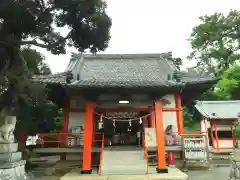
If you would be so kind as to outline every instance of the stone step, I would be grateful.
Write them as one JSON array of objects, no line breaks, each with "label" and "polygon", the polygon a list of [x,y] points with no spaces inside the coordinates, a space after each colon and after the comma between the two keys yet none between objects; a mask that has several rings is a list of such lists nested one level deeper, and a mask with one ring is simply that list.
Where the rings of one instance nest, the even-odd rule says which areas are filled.
[{"label": "stone step", "polygon": [[18,143],[11,143],[9,144],[0,144],[0,153],[3,153],[16,152],[18,151]]},{"label": "stone step", "polygon": [[114,161],[104,161],[103,160],[102,165],[131,165],[129,166],[138,164],[142,165],[140,164],[146,164],[146,161],[144,160],[139,160],[131,161],[133,160],[129,161],[118,160]]},{"label": "stone step", "polygon": [[54,174],[56,170],[56,169],[52,167],[44,168],[38,167],[40,168],[35,168],[32,172],[32,174],[36,177],[46,176],[50,176]]},{"label": "stone step", "polygon": [[110,166],[106,167],[107,166],[102,166],[102,175],[129,175],[127,174],[136,175],[143,175],[147,173],[147,169],[146,165],[138,165],[140,166],[132,165],[114,165]]},{"label": "stone step", "polygon": [[21,161],[11,162],[0,164],[0,169],[9,169],[17,167],[24,166],[25,168],[26,160],[19,160]]},{"label": "stone step", "polygon": [[24,160],[23,160],[16,162],[6,163],[2,165],[0,165],[0,169],[1,175],[0,180],[1,178],[5,180],[5,179],[8,180],[23,180],[27,179],[27,175],[25,171],[25,165],[26,161]]},{"label": "stone step", "polygon": [[0,163],[3,164],[1,163],[6,163],[20,161],[22,158],[22,152],[14,152],[10,153],[1,153],[0,156]]},{"label": "stone step", "polygon": [[143,175],[147,173],[146,161],[144,159],[144,153],[142,149],[138,148],[134,148],[131,150],[130,148],[126,148],[122,151],[120,146],[118,150],[118,148],[104,150],[103,154],[102,167],[102,174],[105,175],[121,175],[119,174],[126,175]]}]

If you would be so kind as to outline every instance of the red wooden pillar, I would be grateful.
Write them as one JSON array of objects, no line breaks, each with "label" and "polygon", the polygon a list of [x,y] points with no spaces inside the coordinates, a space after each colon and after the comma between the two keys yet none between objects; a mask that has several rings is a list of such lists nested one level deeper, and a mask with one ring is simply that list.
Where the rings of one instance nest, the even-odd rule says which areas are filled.
[{"label": "red wooden pillar", "polygon": [[210,121],[210,128],[211,132],[212,144],[213,149],[216,149],[215,142],[214,144],[215,140],[213,133],[214,129],[213,130],[214,127],[212,121]]},{"label": "red wooden pillar", "polygon": [[145,145],[145,128],[149,127],[148,126],[148,117],[147,116],[143,118],[143,128],[142,133],[143,131],[142,138],[142,147],[146,146]]},{"label": "red wooden pillar", "polygon": [[177,113],[177,126],[179,135],[183,134],[184,132],[183,120],[182,107],[181,102],[181,98],[180,94],[176,94],[175,98],[176,108],[178,109],[176,113]]},{"label": "red wooden pillar", "polygon": [[92,151],[93,133],[94,114],[94,110],[95,104],[91,102],[88,102],[86,106],[85,117],[85,122],[84,135],[84,139],[83,156],[83,164],[81,174],[91,174],[92,170],[92,157],[91,159]]},{"label": "red wooden pillar", "polygon": [[156,123],[155,121],[156,129],[156,133],[157,151],[157,169],[156,167],[157,173],[168,173],[168,170],[166,165],[165,152],[165,140],[164,136],[163,119],[163,115],[162,106],[160,100],[156,100],[155,103],[155,113]]},{"label": "red wooden pillar", "polygon": [[62,137],[61,139],[61,143],[65,145],[69,144],[68,143],[68,136],[67,136],[69,124],[69,116],[70,102],[70,98],[68,97],[66,97],[64,103],[64,115],[62,134],[63,133],[60,137]]},{"label": "red wooden pillar", "polygon": [[22,131],[18,134],[19,142],[23,148],[24,147],[26,146],[26,138],[27,140],[26,132],[24,131]]},{"label": "red wooden pillar", "polygon": [[152,111],[148,112],[150,113],[150,127],[153,128],[155,127],[155,116],[153,112]]},{"label": "red wooden pillar", "polygon": [[93,136],[92,137],[93,143],[95,146],[96,141],[95,143],[96,137],[96,131],[97,123],[94,119],[93,124]]},{"label": "red wooden pillar", "polygon": [[144,117],[143,120],[143,127],[144,129],[148,127],[148,117]]},{"label": "red wooden pillar", "polygon": [[[219,140],[217,130],[216,121],[213,121],[214,128],[215,132],[215,140],[216,146],[216,150],[219,151]],[[214,141],[213,142],[214,144]]]}]

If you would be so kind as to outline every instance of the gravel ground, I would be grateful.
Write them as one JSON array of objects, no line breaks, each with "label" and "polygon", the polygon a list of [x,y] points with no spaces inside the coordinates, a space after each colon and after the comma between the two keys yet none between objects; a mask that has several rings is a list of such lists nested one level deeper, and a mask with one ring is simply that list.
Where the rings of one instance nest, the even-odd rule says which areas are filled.
[{"label": "gravel ground", "polygon": [[[229,175],[230,167],[216,167],[215,169],[214,167],[212,171],[204,170],[194,170],[187,172],[188,176],[189,176],[187,180],[220,180],[227,180]],[[36,178],[33,180],[60,180],[60,177],[58,176],[45,176],[40,178]]]}]

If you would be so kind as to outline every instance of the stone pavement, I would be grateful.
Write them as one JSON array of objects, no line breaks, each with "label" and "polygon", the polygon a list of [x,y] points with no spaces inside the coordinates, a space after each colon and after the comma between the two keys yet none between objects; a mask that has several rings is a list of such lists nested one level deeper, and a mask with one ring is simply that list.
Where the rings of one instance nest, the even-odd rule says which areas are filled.
[{"label": "stone pavement", "polygon": [[73,169],[73,170],[62,177],[61,176],[61,180],[98,180],[96,179],[101,180],[186,180],[188,176],[176,168],[169,168],[169,173],[167,174],[157,174],[156,171],[155,167],[151,167],[149,170],[149,174],[147,175],[114,175],[100,176],[96,174],[88,175],[80,175],[80,169]]},{"label": "stone pavement", "polygon": [[[214,167],[212,171],[202,170],[189,171],[187,174],[188,174],[188,179],[186,180],[228,180],[229,173],[230,169],[230,167],[216,167],[215,169]],[[44,176],[44,177],[33,179],[36,180],[60,180],[60,177],[58,176]]]},{"label": "stone pavement", "polygon": [[193,170],[188,172],[187,175],[188,173],[188,179],[186,180],[228,180],[229,178],[230,167],[216,167],[211,170],[213,171],[203,170]]}]

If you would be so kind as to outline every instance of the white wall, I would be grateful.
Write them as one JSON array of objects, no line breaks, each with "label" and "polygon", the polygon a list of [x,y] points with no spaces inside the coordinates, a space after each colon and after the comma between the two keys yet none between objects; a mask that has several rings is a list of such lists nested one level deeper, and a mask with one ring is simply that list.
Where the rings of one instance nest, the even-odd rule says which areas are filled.
[{"label": "white wall", "polygon": [[[220,150],[221,152],[221,148],[231,148],[228,150],[231,150],[234,146],[234,144],[232,140],[218,140],[218,142]],[[213,142],[215,146],[213,147],[217,148],[217,143],[215,139]]]},{"label": "white wall", "polygon": [[83,112],[70,112],[69,115],[69,122],[68,129],[70,133],[71,131],[72,128],[81,126],[85,127],[85,113]]},{"label": "white wall", "polygon": [[[168,125],[173,125],[174,129],[173,131],[176,132],[178,132],[177,123],[177,113],[175,112],[163,112],[163,117],[164,131],[165,129]],[[175,95],[173,94],[168,94],[170,95],[166,95],[162,97],[170,101],[170,104],[163,106],[163,108],[176,108]]]},{"label": "white wall", "polygon": [[[75,127],[83,126],[84,128],[85,124],[85,112],[69,112],[69,120],[68,129],[70,133],[71,131],[71,129]],[[70,98],[70,108],[79,108],[83,109],[85,105],[85,100],[83,98],[76,96],[74,96]]]},{"label": "white wall", "polygon": [[[84,128],[85,117],[85,113],[83,112],[70,112],[69,115],[69,129],[76,126],[83,126]],[[169,125],[173,125],[174,127],[174,132],[176,132],[178,131],[177,126],[177,116],[176,112],[163,112],[163,117],[164,129]],[[85,109],[85,101],[83,98],[75,96],[70,98],[70,107],[73,108],[81,108]],[[170,101],[170,104],[163,106],[165,108],[176,108],[175,97],[175,95],[173,94],[169,94],[162,97]],[[146,102],[134,102],[131,104],[135,107],[142,107],[151,106],[152,104],[152,102],[148,102],[144,101]],[[109,107],[108,103],[104,105],[100,106],[102,107]],[[112,104],[111,107],[114,107]]]},{"label": "white wall", "polygon": [[200,131],[203,132],[207,132],[203,134],[207,134],[208,130],[209,127],[210,129],[210,123],[207,119],[203,119],[203,121],[202,119],[200,123],[201,127]]}]

